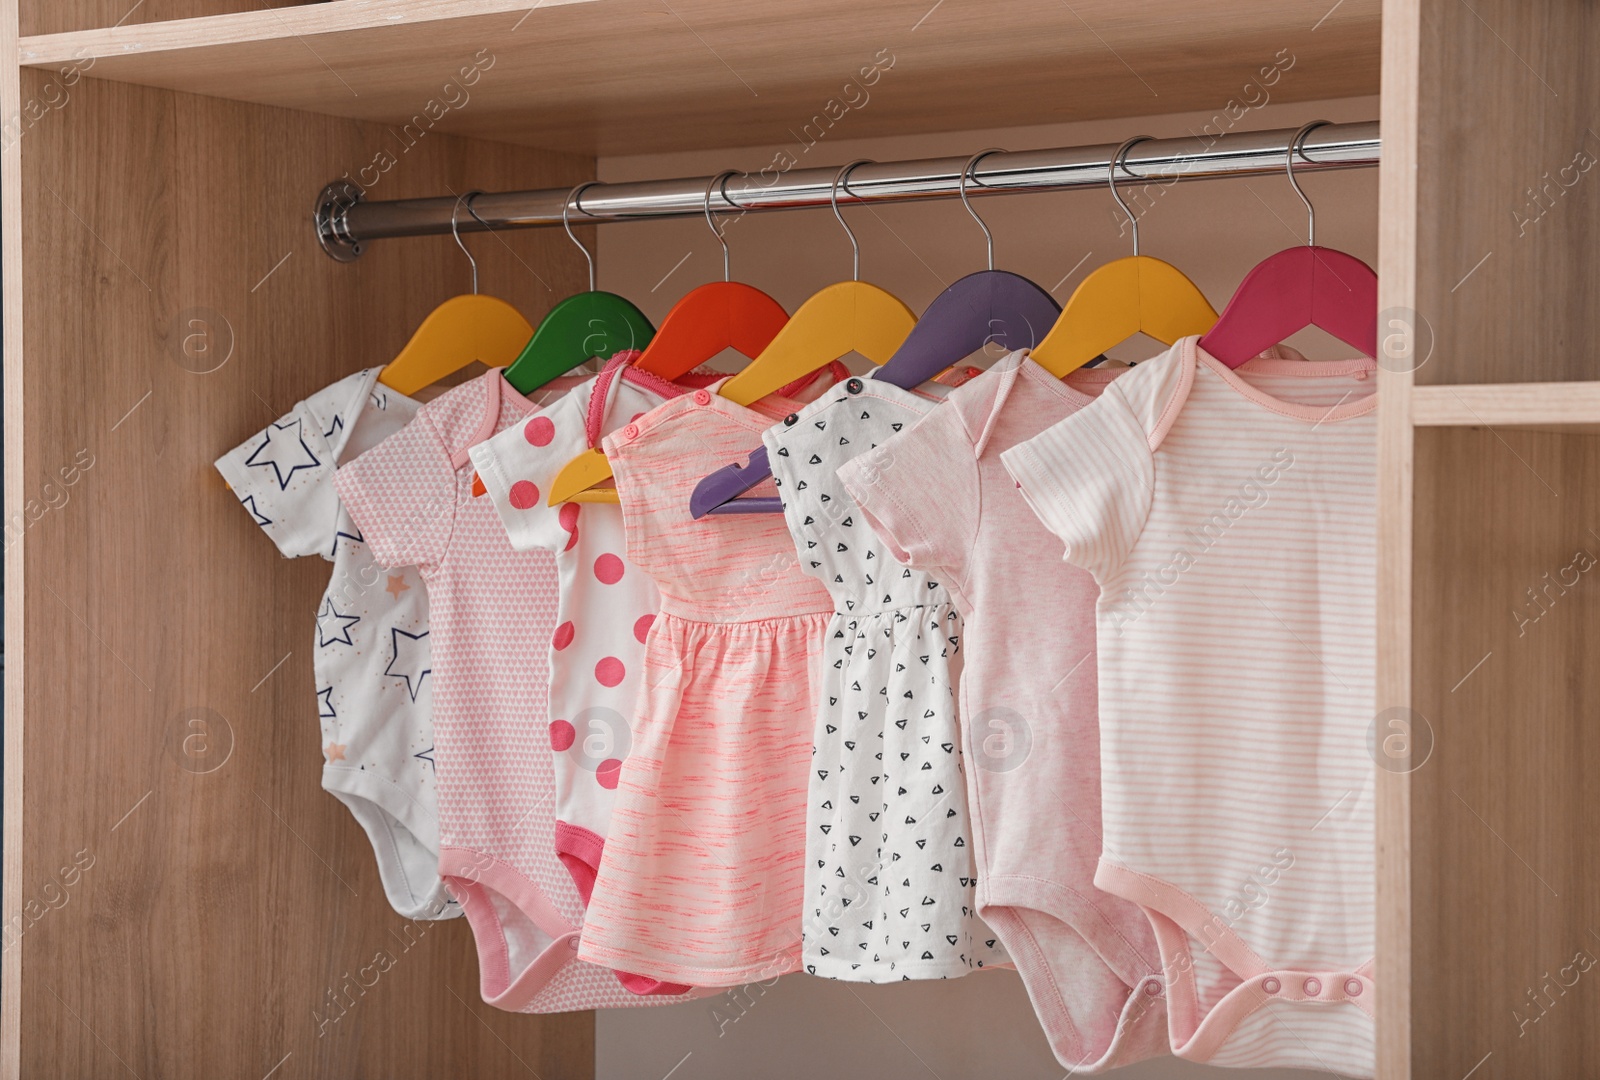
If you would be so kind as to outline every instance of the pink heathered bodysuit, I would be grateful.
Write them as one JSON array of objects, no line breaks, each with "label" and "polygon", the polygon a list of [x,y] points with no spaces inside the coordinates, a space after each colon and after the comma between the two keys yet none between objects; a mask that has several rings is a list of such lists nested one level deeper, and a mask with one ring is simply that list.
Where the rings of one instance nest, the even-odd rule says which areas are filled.
[{"label": "pink heathered bodysuit", "polygon": [[1023,980],[1054,1054],[1073,1074],[1101,1071],[1166,1052],[1165,1014],[1158,951],[1150,929],[1136,905],[1095,888],[1092,880],[1101,843],[1094,607],[1097,589],[1091,575],[1059,561],[1059,544],[1035,517],[1000,463],[1001,452],[1088,405],[1118,371],[1084,369],[1061,381],[1019,352],[949,394],[946,401],[913,425],[838,469],[839,477],[899,562],[929,571],[950,591],[963,620],[960,713],[977,876],[977,912],[999,936]]},{"label": "pink heathered bodysuit", "polygon": [[[441,875],[466,912],[478,947],[482,996],[486,1002],[514,1012],[552,1012],[666,1002],[672,998],[630,994],[612,972],[575,958],[584,909],[572,879],[557,858],[554,838],[555,782],[548,732],[548,648],[556,625],[559,572],[549,550],[515,552],[490,500],[475,498],[468,448],[526,417],[535,407],[493,370],[423,405],[404,428],[337,471],[337,491],[377,560],[389,566],[416,565],[429,588],[435,744],[432,757],[438,772]],[[582,379],[568,378],[546,389],[564,391]]]},{"label": "pink heathered bodysuit", "polygon": [[[822,642],[833,603],[821,584],[801,571],[783,515],[712,515],[697,521],[689,515],[689,497],[700,478],[759,446],[762,430],[800,405],[772,397],[749,409],[704,389],[667,401],[604,439],[623,509],[629,560],[657,580],[662,606],[647,635],[644,680],[634,714],[632,750],[624,764],[579,956],[598,964],[697,987],[734,986],[795,970],[800,955],[807,784]],[[770,481],[752,494],[774,495]]]}]

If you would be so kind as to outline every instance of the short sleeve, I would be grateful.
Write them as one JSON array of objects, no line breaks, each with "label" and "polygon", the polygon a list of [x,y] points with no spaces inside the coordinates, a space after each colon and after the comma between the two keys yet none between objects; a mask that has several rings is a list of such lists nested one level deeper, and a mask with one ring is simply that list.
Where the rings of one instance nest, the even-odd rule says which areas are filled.
[{"label": "short sleeve", "polygon": [[472,463],[507,532],[514,550],[557,549],[576,537],[562,526],[562,514],[576,516],[578,503],[554,507],[547,505],[550,486],[565,464],[583,448],[580,440],[576,443],[561,430],[571,418],[571,404],[564,398],[470,449]]},{"label": "short sleeve", "polygon": [[337,470],[337,492],[378,563],[386,567],[438,565],[446,553],[454,523],[458,493],[456,473],[446,444],[424,408],[402,429]]},{"label": "short sleeve", "polygon": [[939,570],[965,581],[969,556],[976,541],[979,512],[979,478],[976,449],[956,409],[949,403],[935,408],[910,427],[838,468],[837,475],[876,533],[897,560],[917,570]]},{"label": "short sleeve", "polygon": [[320,554],[331,559],[339,520],[339,503],[334,481],[336,468],[335,453],[315,414],[302,402],[287,414],[215,461],[215,465],[243,506],[286,558]]},{"label": "short sleeve", "polygon": [[1131,550],[1147,519],[1153,490],[1153,458],[1148,434],[1115,384],[1093,402],[1034,437],[1001,453],[1001,461],[1042,523],[1066,545],[1065,560],[1088,571],[1102,584],[1116,571]]}]

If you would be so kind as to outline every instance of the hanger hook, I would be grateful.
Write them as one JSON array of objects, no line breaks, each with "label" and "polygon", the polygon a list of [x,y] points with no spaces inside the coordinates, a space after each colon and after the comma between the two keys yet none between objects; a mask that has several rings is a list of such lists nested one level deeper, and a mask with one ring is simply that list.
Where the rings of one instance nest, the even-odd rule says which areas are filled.
[{"label": "hanger hook", "polygon": [[722,248],[724,267],[724,282],[731,281],[729,246],[722,231],[716,224],[710,208],[712,190],[717,187],[725,202],[733,203],[725,189],[726,180],[738,174],[738,170],[726,170],[710,180],[707,185],[704,197],[704,212],[707,223]]},{"label": "hanger hook", "polygon": [[563,204],[562,223],[567,236],[584,254],[588,264],[589,284],[589,291],[596,291],[596,276],[593,255],[575,236],[568,220],[568,211],[575,203],[581,214],[581,195],[584,190],[597,185],[600,181],[586,181],[574,187]]},{"label": "hanger hook", "polygon": [[830,189],[830,201],[834,216],[846,233],[853,250],[853,271],[852,280],[859,281],[860,255],[857,239],[840,212],[837,200],[838,191],[842,182],[848,196],[848,177],[858,165],[871,163],[871,159],[858,159],[843,166],[836,175]]},{"label": "hanger hook", "polygon": [[[971,206],[966,193],[969,178],[978,162],[988,155],[998,152],[1005,152],[1000,148],[991,147],[975,154],[967,161],[962,170],[958,190],[963,205],[969,214],[980,227],[985,235],[987,247],[988,269],[994,271],[993,239],[991,231],[984,221]],[[974,176],[972,182],[977,183]]]},{"label": "hanger hook", "polygon": [[1321,126],[1327,126],[1331,122],[1324,120],[1315,120],[1306,124],[1299,129],[1290,141],[1286,157],[1286,174],[1291,185],[1307,209],[1308,215],[1308,246],[1315,246],[1315,211],[1313,205],[1303,191],[1294,174],[1294,162],[1297,155],[1309,162],[1304,152],[1304,141],[1310,132]]},{"label": "hanger hook", "polygon": [[1122,143],[1114,154],[1108,167],[1108,182],[1112,196],[1129,220],[1132,229],[1133,253],[1136,257],[1140,254],[1139,237],[1139,224],[1137,216],[1132,212],[1118,191],[1116,183],[1116,173],[1119,167],[1131,177],[1140,178],[1128,169],[1125,160],[1128,151],[1139,143],[1152,140],[1153,136],[1135,136]]},{"label": "hanger hook", "polygon": [[472,281],[472,292],[475,296],[478,292],[478,270],[476,261],[460,237],[457,225],[457,214],[464,199],[471,214],[471,200],[483,192],[475,190],[458,196],[452,207],[451,224],[451,230],[453,238],[468,260],[471,267]]}]

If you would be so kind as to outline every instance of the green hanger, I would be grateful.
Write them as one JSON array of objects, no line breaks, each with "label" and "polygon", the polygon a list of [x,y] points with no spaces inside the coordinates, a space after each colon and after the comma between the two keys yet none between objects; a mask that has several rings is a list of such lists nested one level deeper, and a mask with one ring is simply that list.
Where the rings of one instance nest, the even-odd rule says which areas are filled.
[{"label": "green hanger", "polygon": [[598,182],[592,181],[576,186],[563,207],[562,222],[569,238],[585,255],[589,269],[589,292],[576,294],[556,304],[543,319],[519,355],[504,371],[504,377],[518,392],[527,395],[593,358],[608,359],[617,352],[630,349],[644,350],[654,336],[655,328],[638,307],[620,295],[595,289],[595,266],[592,254],[575,238],[567,219],[568,209],[586,188]]}]

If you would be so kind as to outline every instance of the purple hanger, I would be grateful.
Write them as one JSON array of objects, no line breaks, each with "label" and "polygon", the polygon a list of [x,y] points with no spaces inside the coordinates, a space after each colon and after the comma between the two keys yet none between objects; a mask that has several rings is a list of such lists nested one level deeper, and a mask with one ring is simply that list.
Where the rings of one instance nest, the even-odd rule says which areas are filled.
[{"label": "purple hanger", "polygon": [[772,476],[767,449],[764,444],[752,452],[746,464],[731,464],[715,471],[701,480],[693,491],[690,501],[691,516],[696,520],[712,513],[726,514],[741,513],[774,513],[783,511],[781,499],[773,497],[738,498]]},{"label": "purple hanger", "polygon": [[1042,287],[1012,272],[990,269],[970,274],[956,281],[931,303],[908,337],[873,378],[907,389],[914,388],[992,342],[1008,351],[1035,346],[1053,326],[1062,308]]}]

